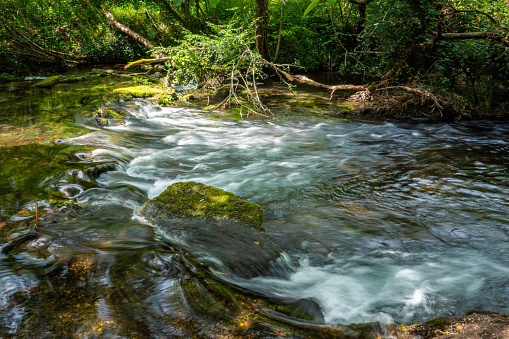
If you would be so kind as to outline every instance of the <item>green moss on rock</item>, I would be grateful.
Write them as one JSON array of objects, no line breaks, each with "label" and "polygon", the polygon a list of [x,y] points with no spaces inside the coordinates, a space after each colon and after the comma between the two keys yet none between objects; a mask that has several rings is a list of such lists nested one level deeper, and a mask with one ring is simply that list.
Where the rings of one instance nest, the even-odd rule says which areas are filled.
[{"label": "green moss on rock", "polygon": [[45,79],[41,81],[34,85],[35,87],[46,88],[50,88],[54,86],[56,84],[61,81],[62,77],[62,75],[57,75]]},{"label": "green moss on rock", "polygon": [[157,197],[147,202],[144,207],[151,204],[163,205],[167,218],[187,218],[191,217],[213,219],[217,220],[226,219],[238,221],[246,225],[263,231],[262,223],[263,217],[263,210],[259,205],[243,200],[238,196],[232,193],[196,182],[182,182],[171,185],[161,194]]},{"label": "green moss on rock", "polygon": [[87,80],[87,78],[83,76],[77,76],[79,77],[74,76],[74,77],[63,78],[58,81],[61,83],[73,83]]},{"label": "green moss on rock", "polygon": [[259,205],[244,200],[232,193],[196,182],[182,182],[171,185],[159,196],[145,203],[141,210],[141,215],[154,224],[162,240],[169,243],[176,248],[184,251],[192,257],[208,266],[217,273],[232,274],[245,278],[251,278],[257,276],[283,276],[287,271],[278,260],[282,252],[276,245],[272,243],[262,227],[263,211]]},{"label": "green moss on rock", "polygon": [[152,86],[134,86],[132,87],[118,88],[112,91],[115,94],[119,94],[124,96],[128,98],[145,98],[154,96],[163,92],[163,91],[160,87]]}]

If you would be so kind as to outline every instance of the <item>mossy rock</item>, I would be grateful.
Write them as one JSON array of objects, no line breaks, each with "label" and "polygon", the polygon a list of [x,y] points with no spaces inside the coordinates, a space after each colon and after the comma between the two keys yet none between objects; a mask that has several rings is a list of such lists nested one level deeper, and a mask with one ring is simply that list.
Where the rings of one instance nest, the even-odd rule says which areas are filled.
[{"label": "mossy rock", "polygon": [[163,241],[190,254],[190,256],[207,265],[215,272],[222,274],[232,274],[245,278],[250,278],[262,275],[280,275],[285,271],[281,269],[277,260],[281,254],[281,250],[270,241],[262,226],[263,210],[259,205],[244,200],[232,193],[196,182],[182,182],[171,185],[159,196],[146,202],[141,210],[141,214],[155,225]]},{"label": "mossy rock", "polygon": [[234,194],[214,187],[194,182],[180,182],[170,186],[162,193],[157,197],[146,203],[144,208],[145,210],[151,205],[159,205],[163,207],[167,218],[201,218],[219,220],[234,220],[240,222],[244,225],[263,231],[262,223],[263,217],[263,210],[259,205],[246,201]]},{"label": "mossy rock", "polygon": [[46,88],[50,88],[52,87],[61,81],[62,77],[62,75],[57,75],[45,79],[35,84],[34,87]]},{"label": "mossy rock", "polygon": [[164,91],[160,87],[152,86],[134,86],[132,87],[118,88],[112,91],[115,94],[119,94],[125,97],[130,98],[145,98],[152,97],[163,92]]}]

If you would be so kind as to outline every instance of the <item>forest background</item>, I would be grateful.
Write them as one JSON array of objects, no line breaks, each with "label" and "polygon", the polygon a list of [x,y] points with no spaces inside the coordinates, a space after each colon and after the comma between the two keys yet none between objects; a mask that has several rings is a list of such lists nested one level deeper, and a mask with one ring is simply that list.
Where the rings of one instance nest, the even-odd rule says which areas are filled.
[{"label": "forest background", "polygon": [[283,75],[320,71],[333,71],[339,82],[361,84],[368,90],[403,88],[436,95],[460,103],[462,109],[503,116],[509,109],[509,1],[505,0],[193,0],[152,0],[130,1],[108,0],[0,0],[0,76],[19,76],[60,71],[64,69],[86,65],[126,63],[141,58],[164,58],[170,84],[198,82],[205,86],[218,86],[231,81],[233,73],[248,86],[271,73],[279,73],[283,80],[292,80]]}]

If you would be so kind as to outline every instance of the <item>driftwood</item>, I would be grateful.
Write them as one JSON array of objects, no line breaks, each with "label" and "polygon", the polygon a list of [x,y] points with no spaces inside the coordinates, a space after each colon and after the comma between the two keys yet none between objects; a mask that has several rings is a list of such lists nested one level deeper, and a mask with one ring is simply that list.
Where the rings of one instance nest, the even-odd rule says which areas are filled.
[{"label": "driftwood", "polygon": [[[389,86],[391,87],[379,88],[374,91],[377,94],[373,94],[374,106],[379,113],[387,113],[393,116],[397,116],[411,108],[418,109],[424,115],[437,117],[441,118],[445,117],[449,118],[453,117],[457,119],[469,115],[465,107],[463,100],[458,96],[452,93],[437,95],[426,89],[417,87],[401,86]],[[380,91],[386,91],[388,90],[396,90],[389,94],[379,94]]]}]

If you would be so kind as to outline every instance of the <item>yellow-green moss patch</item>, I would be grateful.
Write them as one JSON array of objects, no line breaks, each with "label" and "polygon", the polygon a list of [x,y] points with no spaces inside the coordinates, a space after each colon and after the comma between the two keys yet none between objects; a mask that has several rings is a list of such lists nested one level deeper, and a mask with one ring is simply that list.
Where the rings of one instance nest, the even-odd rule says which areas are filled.
[{"label": "yellow-green moss patch", "polygon": [[152,86],[134,86],[132,87],[118,88],[112,91],[115,94],[119,94],[128,98],[146,98],[154,96],[163,92],[164,91],[160,87]]},{"label": "yellow-green moss patch", "polygon": [[36,87],[46,88],[50,88],[54,86],[56,84],[62,79],[62,75],[57,75],[45,79],[41,81],[34,85]]},{"label": "yellow-green moss patch", "polygon": [[154,58],[151,59],[141,59],[131,62],[129,62],[127,68],[128,68],[139,65],[144,65],[142,64],[153,62],[158,60]]},{"label": "yellow-green moss patch", "polygon": [[150,209],[151,205],[160,205],[165,214],[163,217],[170,219],[175,218],[194,218],[213,219],[218,220],[223,219],[236,220],[246,225],[257,229],[262,230],[263,210],[259,205],[244,200],[232,193],[217,188],[194,182],[180,182],[170,186],[162,193],[157,197],[145,203],[143,209]]}]

